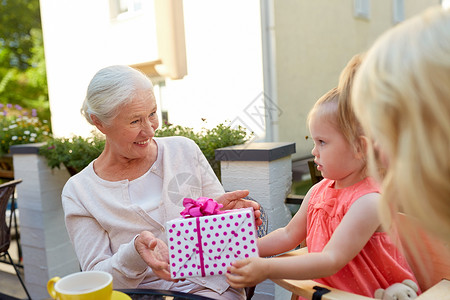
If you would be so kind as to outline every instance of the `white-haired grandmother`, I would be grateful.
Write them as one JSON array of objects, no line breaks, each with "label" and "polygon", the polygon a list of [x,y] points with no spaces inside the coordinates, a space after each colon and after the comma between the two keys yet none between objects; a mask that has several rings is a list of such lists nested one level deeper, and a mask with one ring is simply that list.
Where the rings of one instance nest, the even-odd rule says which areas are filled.
[{"label": "white-haired grandmother", "polygon": [[142,73],[130,67],[117,65],[104,68],[97,72],[91,81],[81,111],[87,120],[105,135],[106,143],[103,152],[81,172],[69,179],[61,193],[67,229],[83,271],[92,270],[102,270],[113,274],[114,288],[151,288],[187,292],[218,299],[245,299],[244,291],[230,288],[222,276],[214,276],[203,278],[191,278],[183,281],[173,282],[170,277],[164,223],[179,216],[183,209],[182,198],[213,197],[227,209],[254,206],[259,217],[259,205],[254,202],[241,199],[248,195],[248,191],[237,191],[226,193],[199,148],[192,140],[182,137],[154,138],[158,126],[157,107],[151,81]]}]

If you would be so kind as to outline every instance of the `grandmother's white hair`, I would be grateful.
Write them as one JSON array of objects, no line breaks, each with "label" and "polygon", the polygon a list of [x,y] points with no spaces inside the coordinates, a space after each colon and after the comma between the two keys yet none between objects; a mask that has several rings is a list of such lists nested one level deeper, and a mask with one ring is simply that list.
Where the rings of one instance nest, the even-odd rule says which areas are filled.
[{"label": "grandmother's white hair", "polygon": [[149,78],[141,72],[135,69],[125,65],[114,65],[102,69],[97,72],[92,79],[88,87],[86,96],[81,109],[83,115],[90,124],[94,125],[91,115],[95,115],[103,124],[107,125],[111,124],[111,122],[117,115],[121,106],[130,102],[138,91],[147,90],[153,94],[153,86]]}]

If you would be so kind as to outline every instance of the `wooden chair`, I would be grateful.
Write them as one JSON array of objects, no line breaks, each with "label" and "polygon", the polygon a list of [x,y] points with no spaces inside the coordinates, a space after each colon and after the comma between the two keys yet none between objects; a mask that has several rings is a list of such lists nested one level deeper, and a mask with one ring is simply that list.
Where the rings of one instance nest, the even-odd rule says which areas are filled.
[{"label": "wooden chair", "polygon": [[[323,179],[321,172],[317,170],[317,166],[312,159],[307,161],[308,166],[310,174],[312,186],[313,185],[317,183]],[[305,196],[306,195],[302,195],[290,194],[286,197],[285,202],[287,204],[296,204],[301,205]]]},{"label": "wooden chair", "polygon": [[[446,244],[427,233],[411,218],[399,212],[398,217],[400,222],[407,225],[408,232],[403,232],[401,236],[401,242],[404,247],[404,253],[417,279],[422,292],[416,299],[419,300],[438,300],[450,299],[450,245]],[[375,299],[342,291],[316,282],[311,280],[296,280],[278,279],[273,281],[284,288],[292,292],[292,299],[297,299],[298,295],[308,299],[312,299],[333,300],[354,300]],[[281,256],[290,256],[303,255],[307,253],[307,248],[302,248],[283,255]],[[321,298],[317,295],[322,293]]]},{"label": "wooden chair", "polygon": [[11,180],[14,179],[14,173],[12,156],[10,155],[2,155],[4,156],[0,156],[0,178],[3,179]]},{"label": "wooden chair", "polygon": [[317,183],[323,179],[321,172],[317,170],[317,166],[314,162],[314,160],[308,160],[308,165],[311,177],[311,181],[313,185]]},{"label": "wooden chair", "polygon": [[[0,185],[0,257],[4,257],[8,258],[10,264],[13,266],[18,278],[26,293],[29,299],[31,298],[25,285],[19,273],[18,267],[16,265],[13,261],[8,251],[11,241],[11,227],[12,221],[15,215],[15,204],[14,193],[16,185],[22,182],[21,178],[4,183]],[[11,198],[11,205],[9,219],[6,218],[6,213],[8,204]]]}]

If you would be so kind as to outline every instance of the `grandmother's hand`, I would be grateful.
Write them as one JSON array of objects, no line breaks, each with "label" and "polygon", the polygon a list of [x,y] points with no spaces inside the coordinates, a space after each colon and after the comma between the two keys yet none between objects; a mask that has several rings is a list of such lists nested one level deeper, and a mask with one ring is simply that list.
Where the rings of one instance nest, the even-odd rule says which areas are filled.
[{"label": "grandmother's hand", "polygon": [[171,279],[170,275],[169,262],[169,254],[167,245],[161,240],[156,238],[151,232],[147,231],[142,231],[139,235],[135,240],[134,244],[137,251],[141,257],[146,263],[153,271],[156,275],[165,280],[172,281],[179,281]]},{"label": "grandmother's hand", "polygon": [[262,224],[262,220],[260,218],[261,215],[259,203],[255,202],[255,201],[243,199],[244,197],[248,196],[249,192],[248,190],[235,190],[237,191],[228,192],[219,197],[215,200],[223,205],[222,210],[241,209],[239,208],[253,207],[254,211],[255,219],[255,225],[258,226]]}]

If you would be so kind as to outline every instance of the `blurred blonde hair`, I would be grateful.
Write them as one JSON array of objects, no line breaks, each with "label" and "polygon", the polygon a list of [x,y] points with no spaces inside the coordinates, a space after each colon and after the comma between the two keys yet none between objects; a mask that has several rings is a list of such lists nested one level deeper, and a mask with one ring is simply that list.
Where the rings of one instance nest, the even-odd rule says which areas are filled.
[{"label": "blurred blonde hair", "polygon": [[445,240],[450,242],[450,11],[435,7],[398,25],[381,36],[367,53],[356,75],[352,97],[355,110],[368,137],[378,144],[390,162],[383,181],[381,215],[384,224],[389,227],[397,211],[402,211],[417,218],[425,227]]}]

